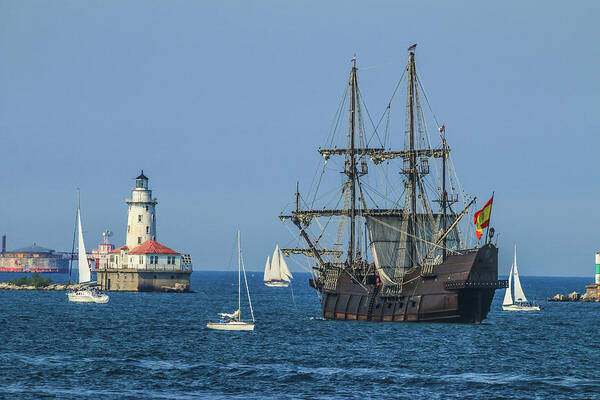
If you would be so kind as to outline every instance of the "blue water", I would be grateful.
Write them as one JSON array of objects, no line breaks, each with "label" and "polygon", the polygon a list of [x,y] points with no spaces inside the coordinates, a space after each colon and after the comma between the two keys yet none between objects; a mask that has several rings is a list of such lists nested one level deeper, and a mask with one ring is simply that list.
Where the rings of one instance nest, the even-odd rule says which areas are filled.
[{"label": "blue water", "polygon": [[[320,320],[319,303],[314,291],[307,286],[308,275],[298,274],[292,290],[262,286],[262,274],[256,273],[249,278],[257,322],[255,332],[220,332],[205,329],[205,322],[217,312],[231,312],[237,307],[237,287],[234,272],[194,272],[191,280],[195,294],[112,293],[109,304],[69,304],[64,292],[0,291],[0,398],[124,399],[267,398],[324,398],[476,399],[499,398],[539,399],[600,399],[600,303],[542,303],[543,311],[535,313],[502,312],[500,306],[504,290],[498,291],[488,318],[483,325],[345,322]],[[559,292],[583,291],[590,279],[521,277],[525,292],[531,298],[543,298]],[[0,280],[14,279],[14,274],[0,274]]]}]

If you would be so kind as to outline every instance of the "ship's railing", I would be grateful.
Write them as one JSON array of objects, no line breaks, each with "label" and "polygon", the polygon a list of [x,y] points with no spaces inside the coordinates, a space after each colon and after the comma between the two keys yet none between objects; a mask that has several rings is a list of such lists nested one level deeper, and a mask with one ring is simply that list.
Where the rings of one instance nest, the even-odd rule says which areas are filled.
[{"label": "ship's railing", "polygon": [[481,281],[475,281],[461,280],[457,281],[453,280],[445,281],[445,289],[500,289],[508,287],[508,280]]}]

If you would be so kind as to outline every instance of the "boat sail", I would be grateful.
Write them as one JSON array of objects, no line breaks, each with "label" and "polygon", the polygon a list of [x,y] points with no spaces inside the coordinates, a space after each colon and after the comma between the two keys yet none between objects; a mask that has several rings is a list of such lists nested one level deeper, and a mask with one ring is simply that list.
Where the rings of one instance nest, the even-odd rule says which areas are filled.
[{"label": "boat sail", "polygon": [[[284,254],[302,254],[314,258],[314,276],[308,283],[321,294],[322,313],[325,318],[347,320],[386,321],[447,321],[480,323],[487,316],[495,290],[506,286],[507,282],[497,280],[497,250],[491,239],[494,232],[482,245],[473,246],[471,235],[467,244],[463,217],[471,212],[475,199],[465,194],[454,171],[444,125],[436,123],[435,133],[439,130],[439,146],[429,135],[430,128],[425,118],[425,111],[432,108],[423,90],[415,66],[415,45],[409,48],[408,63],[401,80],[406,77],[406,118],[403,135],[394,135],[389,132],[391,112],[394,96],[401,91],[398,82],[379,122],[373,121],[369,112],[367,126],[361,112],[367,109],[358,86],[356,56],[353,61],[349,80],[326,146],[317,150],[323,158],[322,172],[307,195],[301,196],[297,186],[295,209],[279,218],[293,222],[307,248],[281,249]],[[332,164],[340,168],[346,179],[339,185],[339,172],[334,179],[325,176],[326,167]],[[341,132],[344,108],[348,110],[344,144],[336,145],[336,133]],[[394,141],[404,135],[404,147],[399,149]],[[318,199],[331,199],[323,206],[314,206]],[[421,96],[425,99],[428,107],[421,107]]]},{"label": "boat sail", "polygon": [[[254,329],[255,320],[246,275],[245,267],[242,256],[240,231],[239,228],[237,233],[238,249],[238,309],[232,313],[217,313],[220,319],[217,323],[208,321],[206,325],[208,329],[234,331],[253,331]],[[252,322],[246,322],[241,319],[241,275],[243,270],[243,273],[250,311],[252,318]]]},{"label": "boat sail", "polygon": [[[83,285],[91,285],[95,283],[91,281],[91,270],[87,256],[83,234],[81,218],[81,213],[79,195],[79,190],[78,193],[78,197],[77,220],[76,229],[78,232],[78,282]],[[88,286],[87,288],[73,291],[67,293],[69,301],[74,302],[99,303],[107,303],[109,300],[109,296],[97,289]]]},{"label": "boat sail", "polygon": [[271,287],[288,287],[293,277],[290,271],[278,245],[276,245],[271,261],[268,256],[265,267],[264,278],[265,285]]},{"label": "boat sail", "polygon": [[91,282],[91,270],[88,259],[83,236],[81,218],[81,212],[79,206],[77,211],[78,231],[78,279],[79,283],[87,283]]},{"label": "boat sail", "polygon": [[[508,311],[539,311],[540,309],[539,305],[534,305],[528,301],[523,291],[520,281],[517,264],[516,253],[516,246],[515,244],[514,259],[509,274],[508,285],[505,294],[502,306],[503,310]],[[514,290],[514,300],[513,297],[513,288]]]}]

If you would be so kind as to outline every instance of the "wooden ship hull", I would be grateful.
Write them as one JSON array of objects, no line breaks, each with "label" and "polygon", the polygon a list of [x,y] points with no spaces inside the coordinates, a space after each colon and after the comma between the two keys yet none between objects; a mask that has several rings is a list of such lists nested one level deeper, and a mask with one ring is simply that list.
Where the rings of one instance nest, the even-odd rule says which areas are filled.
[{"label": "wooden ship hull", "polygon": [[497,263],[498,249],[490,243],[480,248],[464,251],[459,255],[449,255],[442,264],[431,267],[423,266],[415,267],[407,271],[403,284],[396,287],[384,286],[379,283],[376,275],[367,275],[360,281],[343,269],[332,268],[323,270],[317,280],[310,280],[310,285],[322,293],[322,309],[323,317],[328,319],[385,322],[416,322],[420,321],[439,322],[481,323],[487,316],[496,289],[507,287],[507,280],[498,280]]},{"label": "wooden ship hull", "polygon": [[[477,241],[482,238],[484,228],[488,227],[482,247],[464,250],[466,241],[461,232],[471,231],[458,226],[476,200],[463,191],[450,159],[450,149],[446,141],[445,125],[436,122],[440,145],[433,145],[421,103],[421,84],[416,73],[415,58],[416,44],[408,48],[408,63],[403,75],[407,76],[406,113],[403,148],[393,147],[387,127],[382,141],[375,125],[371,137],[366,134],[360,107],[366,107],[358,86],[356,60],[354,56],[349,82],[336,118],[341,122],[343,109],[348,106],[348,125],[342,147],[335,145],[336,124],[328,141],[332,146],[317,149],[324,159],[321,174],[313,191],[301,197],[297,183],[295,208],[287,215],[279,215],[282,220],[289,219],[297,228],[308,249],[285,249],[285,254],[305,254],[316,260],[316,276],[308,283],[321,293],[323,318],[339,320],[385,321],[395,322],[418,321],[480,323],[486,318],[496,289],[507,287],[507,281],[498,281],[498,250],[492,242],[494,231],[489,225],[493,197],[473,216]],[[348,177],[338,190],[333,201],[319,191],[327,160],[338,156],[344,160],[342,173]],[[375,165],[381,165],[379,178],[369,178],[368,160]],[[326,235],[327,228],[334,218],[340,217],[335,235]],[[430,160],[439,160],[440,168],[430,169]],[[342,245],[347,240],[346,259],[342,262]],[[387,119],[398,84],[387,105]],[[317,198],[327,201],[323,207],[314,206]],[[402,175],[401,181],[388,177],[397,172]],[[310,223],[317,218],[328,218],[323,222]],[[377,140],[380,146],[373,145]]]}]

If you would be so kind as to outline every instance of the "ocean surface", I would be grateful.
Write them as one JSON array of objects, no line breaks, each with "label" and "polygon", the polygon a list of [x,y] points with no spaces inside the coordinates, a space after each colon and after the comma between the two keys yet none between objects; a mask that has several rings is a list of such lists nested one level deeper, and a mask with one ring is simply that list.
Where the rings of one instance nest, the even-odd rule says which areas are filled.
[{"label": "ocean surface", "polygon": [[[135,293],[112,293],[109,304],[70,304],[64,292],[0,291],[0,398],[117,399],[190,399],[203,398],[276,399],[362,399],[366,398],[431,399],[600,399],[600,303],[541,303],[543,311],[530,313],[503,312],[500,305],[505,290],[497,291],[488,319],[481,325],[419,323],[382,323],[330,321],[321,319],[318,297],[307,285],[308,274],[297,274],[292,288],[268,288],[263,285],[261,272],[248,275],[256,321],[255,332],[227,332],[206,330],[205,323],[218,312],[233,312],[237,307],[237,274],[233,272],[193,272],[191,294]],[[536,299],[574,291],[583,292],[592,278],[561,278],[521,277],[525,292],[531,298]],[[0,282],[19,275],[1,273]],[[244,316],[249,317],[246,299],[242,299]],[[59,275],[51,275],[55,281],[61,280]]]}]

